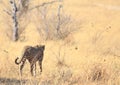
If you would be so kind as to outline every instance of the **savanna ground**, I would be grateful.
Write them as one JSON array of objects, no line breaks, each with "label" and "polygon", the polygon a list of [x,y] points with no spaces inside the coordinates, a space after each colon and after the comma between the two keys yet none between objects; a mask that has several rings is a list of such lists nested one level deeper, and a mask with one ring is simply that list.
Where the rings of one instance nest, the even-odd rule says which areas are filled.
[{"label": "savanna ground", "polygon": [[[42,40],[34,25],[35,24],[30,23],[26,28],[24,33],[25,39],[26,40],[20,40],[16,42],[11,41],[6,35],[5,32],[6,32],[5,27],[3,23],[0,23],[0,78],[0,85],[120,85],[120,26],[119,24],[120,20],[119,15],[120,17],[120,1],[118,0],[117,1],[113,0],[78,0],[65,0],[63,4],[64,4],[64,11],[66,11],[66,13],[70,14],[72,18],[75,22],[73,26],[73,27],[78,29],[74,32],[69,35],[64,39],[60,40]],[[38,44],[45,44],[46,47],[43,62],[43,71],[41,75],[39,73],[39,68],[37,65],[37,76],[35,77],[31,77],[29,70],[29,64],[27,61],[23,70],[23,74],[22,78],[19,74],[19,66],[15,65],[14,61],[17,56],[21,57],[23,48],[24,46],[29,45],[30,45],[34,46]]]}]

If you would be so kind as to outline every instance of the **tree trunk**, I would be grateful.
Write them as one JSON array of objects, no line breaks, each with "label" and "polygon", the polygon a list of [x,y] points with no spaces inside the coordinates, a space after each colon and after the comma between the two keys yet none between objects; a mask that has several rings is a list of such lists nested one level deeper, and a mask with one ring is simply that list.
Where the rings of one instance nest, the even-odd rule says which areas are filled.
[{"label": "tree trunk", "polygon": [[12,7],[12,13],[13,25],[13,41],[17,41],[18,39],[18,27],[17,14],[17,9],[16,5],[15,0],[9,0],[10,3]]},{"label": "tree trunk", "polygon": [[58,21],[56,29],[57,30],[57,34],[59,34],[60,30],[61,20],[61,11],[62,5],[59,5],[57,17],[58,17]]}]

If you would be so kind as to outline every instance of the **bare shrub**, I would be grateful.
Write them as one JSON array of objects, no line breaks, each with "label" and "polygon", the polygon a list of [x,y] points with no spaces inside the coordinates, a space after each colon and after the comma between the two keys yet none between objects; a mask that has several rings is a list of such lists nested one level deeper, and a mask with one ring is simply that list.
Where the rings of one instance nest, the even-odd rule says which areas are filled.
[{"label": "bare shrub", "polygon": [[40,83],[42,83],[42,85],[69,85],[71,82],[72,74],[73,74],[71,69],[69,68],[71,67],[66,67],[62,66],[64,67],[59,68],[61,67],[58,68],[58,66],[56,70],[53,71],[55,72],[50,73],[47,75],[48,79],[46,79]]},{"label": "bare shrub", "polygon": [[37,14],[37,19],[35,23],[37,27],[37,29],[40,35],[46,39],[44,40],[50,40],[63,39],[65,38],[74,31],[75,31],[74,24],[74,23],[70,15],[66,14],[63,10],[63,6],[61,5],[59,5],[57,9],[57,7],[52,10],[52,7],[48,6],[44,6],[38,9],[38,12],[36,12]]},{"label": "bare shrub", "polygon": [[92,41],[93,44],[98,44],[98,42],[100,42],[103,38],[103,34],[109,29],[99,30],[95,29],[94,36],[93,34]]},{"label": "bare shrub", "polygon": [[2,1],[2,3],[0,5],[1,6],[3,11],[2,12],[2,23],[6,24],[4,25],[6,29],[6,34],[9,39],[15,41],[17,41],[20,37],[23,32],[23,31],[27,25],[29,21],[28,16],[29,18],[28,14],[29,2],[29,0],[10,0],[6,2],[4,1]]},{"label": "bare shrub", "polygon": [[[24,33],[25,29],[27,26],[30,20],[29,21],[28,16],[24,15],[22,15],[18,20],[19,24],[18,28],[19,27],[18,35],[20,35],[18,37],[21,42],[21,38],[23,42],[25,39],[25,37]],[[6,27],[5,31],[6,29],[6,35],[8,38],[8,39],[12,40],[13,29],[12,28],[11,23],[12,25],[11,20],[5,20],[3,21],[4,23],[8,22],[8,24],[6,25],[9,25],[4,27]]]},{"label": "bare shrub", "polygon": [[98,68],[92,72],[92,77],[93,75],[92,80],[94,81],[98,81],[104,79],[105,70],[104,69],[100,69]]},{"label": "bare shrub", "polygon": [[90,73],[88,79],[91,81],[104,81],[102,82],[108,81],[109,77],[108,73],[106,68],[100,64],[97,64],[93,65],[93,67],[90,71]]},{"label": "bare shrub", "polygon": [[57,58],[56,62],[56,66],[61,68],[62,67],[68,67],[68,66],[65,61],[64,57],[61,57],[60,53],[59,56],[56,56],[56,60]]},{"label": "bare shrub", "polygon": [[51,85],[69,85],[71,83],[71,79],[73,75],[71,67],[68,65],[65,59],[65,53],[63,56],[61,53],[62,49],[60,48],[58,52],[55,56],[56,56],[55,65],[56,68],[55,68],[54,72],[48,74],[49,78],[50,79],[45,80],[44,83],[46,82],[46,83],[50,82],[49,83],[48,85],[50,84]]}]

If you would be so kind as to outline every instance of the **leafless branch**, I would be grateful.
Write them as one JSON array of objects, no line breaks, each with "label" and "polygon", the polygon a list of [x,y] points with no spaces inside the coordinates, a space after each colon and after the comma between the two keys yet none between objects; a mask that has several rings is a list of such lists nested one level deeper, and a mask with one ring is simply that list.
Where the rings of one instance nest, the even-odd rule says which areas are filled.
[{"label": "leafless branch", "polygon": [[29,9],[30,10],[32,10],[36,8],[43,7],[43,6],[52,4],[57,2],[61,2],[59,1],[53,1],[49,2],[45,2],[40,5],[38,5]]},{"label": "leafless branch", "polygon": [[60,16],[61,12],[62,5],[59,5],[58,12],[58,16],[57,14],[58,18],[58,22],[57,26],[56,30],[57,28],[57,34],[59,32],[61,21],[61,14]]},{"label": "leafless branch", "polygon": [[9,12],[11,11],[6,10],[2,10],[9,15],[13,15]]}]

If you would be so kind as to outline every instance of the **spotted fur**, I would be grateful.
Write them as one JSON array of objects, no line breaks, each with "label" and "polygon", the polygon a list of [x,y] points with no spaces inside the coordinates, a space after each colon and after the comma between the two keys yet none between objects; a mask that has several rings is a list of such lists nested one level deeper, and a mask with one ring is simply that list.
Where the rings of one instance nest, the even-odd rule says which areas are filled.
[{"label": "spotted fur", "polygon": [[34,75],[33,70],[35,67],[35,74],[36,72],[36,63],[38,60],[40,68],[40,69],[42,73],[42,62],[44,54],[45,46],[46,45],[38,45],[34,47],[30,46],[27,46],[25,47],[23,55],[21,59],[20,60],[19,62],[18,59],[19,59],[18,56],[15,60],[15,64],[20,65],[18,64],[22,64],[20,66],[20,73],[22,76],[22,70],[25,64],[26,60],[28,60],[30,64],[30,69],[32,70],[30,70],[32,77]]}]

